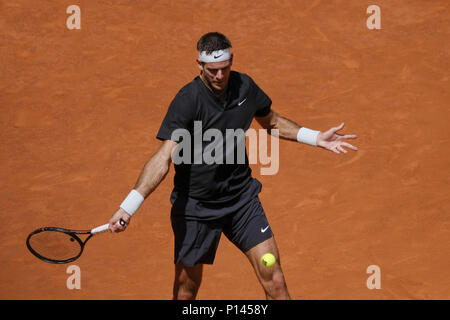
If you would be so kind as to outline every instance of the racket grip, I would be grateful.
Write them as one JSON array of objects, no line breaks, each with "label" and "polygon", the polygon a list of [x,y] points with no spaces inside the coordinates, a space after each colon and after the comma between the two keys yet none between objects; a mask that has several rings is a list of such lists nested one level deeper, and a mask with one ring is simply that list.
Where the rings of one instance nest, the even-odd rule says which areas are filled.
[{"label": "racket grip", "polygon": [[102,225],[92,229],[91,232],[91,234],[95,234],[107,231],[109,230],[109,224],[105,224],[103,225]]}]

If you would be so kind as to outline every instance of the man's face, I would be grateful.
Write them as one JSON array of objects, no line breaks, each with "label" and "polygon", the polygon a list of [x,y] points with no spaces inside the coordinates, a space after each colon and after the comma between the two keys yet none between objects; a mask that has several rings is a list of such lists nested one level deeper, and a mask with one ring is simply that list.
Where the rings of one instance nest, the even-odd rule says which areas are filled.
[{"label": "man's face", "polygon": [[219,62],[203,63],[197,60],[198,65],[204,79],[209,85],[214,92],[218,94],[223,93],[227,86],[231,70],[232,58],[230,60]]}]

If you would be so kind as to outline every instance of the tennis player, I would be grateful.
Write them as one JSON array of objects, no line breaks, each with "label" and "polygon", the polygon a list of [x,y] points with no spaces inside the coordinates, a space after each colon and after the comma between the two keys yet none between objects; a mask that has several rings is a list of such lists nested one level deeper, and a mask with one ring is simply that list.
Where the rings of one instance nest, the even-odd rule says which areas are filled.
[{"label": "tennis player", "polygon": [[[290,299],[281,266],[279,253],[273,233],[258,196],[261,190],[261,183],[253,177],[246,156],[245,163],[183,163],[175,164],[174,188],[171,194],[171,222],[175,240],[174,260],[175,266],[175,276],[173,290],[173,299],[195,299],[202,280],[203,265],[213,263],[222,233],[247,256],[265,292],[267,299]],[[162,144],[144,167],[135,186],[109,221],[111,232],[120,232],[126,229],[118,223],[122,218],[127,224],[146,198],[153,192],[165,177],[182,140],[175,132],[183,130],[192,136],[196,135],[194,123],[200,120],[202,132],[215,128],[223,133],[228,129],[242,129],[246,131],[254,118],[269,132],[278,132],[279,138],[296,141],[340,153],[347,153],[347,149],[358,150],[345,139],[355,139],[356,135],[341,135],[336,133],[343,128],[343,124],[323,132],[302,127],[271,109],[272,101],[247,74],[231,71],[233,59],[231,42],[225,35],[214,32],[203,35],[197,43],[198,55],[197,64],[201,74],[180,90],[171,103],[157,135]],[[260,259],[264,253],[272,253],[276,258],[276,264],[269,268],[262,265]]]}]

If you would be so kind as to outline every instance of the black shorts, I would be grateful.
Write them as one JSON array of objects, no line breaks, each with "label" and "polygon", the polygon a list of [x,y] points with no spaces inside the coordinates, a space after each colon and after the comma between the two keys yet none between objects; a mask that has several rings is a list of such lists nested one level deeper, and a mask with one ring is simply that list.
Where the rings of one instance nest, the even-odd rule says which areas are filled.
[{"label": "black shorts", "polygon": [[[226,237],[244,253],[260,243],[272,237],[272,232],[258,196],[255,196],[249,199],[242,199],[237,203],[230,207],[224,208],[208,208],[208,210],[218,210],[219,218],[206,220],[190,219],[184,215],[176,207],[172,207],[171,218],[172,227],[175,238],[175,255],[174,260],[175,264],[181,262],[187,266],[193,266],[197,264],[212,264],[214,260],[222,232],[224,233]],[[225,211],[231,212],[223,216],[219,214]],[[205,206],[201,210],[206,210]],[[214,215],[213,211],[210,215]]]}]

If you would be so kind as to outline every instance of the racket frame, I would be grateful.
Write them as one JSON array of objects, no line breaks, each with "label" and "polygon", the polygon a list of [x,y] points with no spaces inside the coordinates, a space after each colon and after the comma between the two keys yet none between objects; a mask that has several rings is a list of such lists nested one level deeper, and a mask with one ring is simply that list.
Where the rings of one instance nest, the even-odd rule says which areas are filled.
[{"label": "racket frame", "polygon": [[[31,253],[40,259],[46,262],[56,264],[63,264],[72,262],[80,257],[83,252],[86,242],[94,235],[89,231],[80,231],[70,230],[58,227],[44,227],[36,230],[29,234],[26,241],[26,244]],[[59,232],[64,233],[70,236],[77,241],[80,246],[80,252],[75,256],[68,259],[62,260],[56,260],[45,257],[41,255],[33,249],[30,243],[30,240],[33,235],[46,231]],[[77,236],[79,234],[88,234],[89,236],[83,241]]]},{"label": "racket frame", "polygon": [[[94,235],[108,231],[109,231],[109,224],[105,224],[89,230],[71,230],[63,228],[57,227],[44,227],[37,229],[29,234],[26,240],[26,245],[30,252],[38,258],[46,262],[56,264],[63,264],[71,262],[79,258],[83,252],[86,242]],[[80,252],[75,256],[68,259],[62,260],[57,260],[48,258],[43,256],[34,250],[30,244],[30,240],[33,235],[40,233],[45,231],[49,231],[58,232],[64,233],[71,236],[80,246]],[[119,222],[122,227],[126,227],[127,223],[122,219],[120,219]],[[83,241],[76,235],[88,235],[88,237]]]}]

